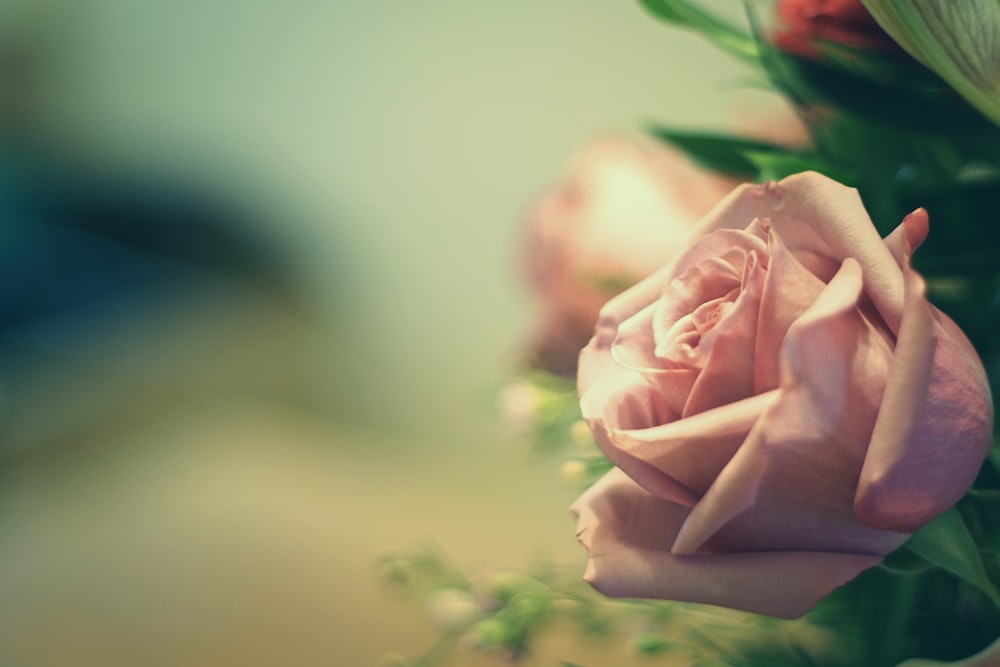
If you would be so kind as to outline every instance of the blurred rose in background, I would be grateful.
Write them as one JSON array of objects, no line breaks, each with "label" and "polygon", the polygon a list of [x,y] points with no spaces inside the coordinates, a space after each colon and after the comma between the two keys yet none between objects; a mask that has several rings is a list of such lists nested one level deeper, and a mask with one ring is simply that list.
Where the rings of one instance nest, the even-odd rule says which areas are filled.
[{"label": "blurred rose in background", "polygon": [[[702,168],[673,147],[648,139],[606,138],[593,141],[574,157],[563,180],[537,200],[528,212],[524,235],[525,268],[529,287],[536,297],[536,331],[528,356],[528,365],[566,376],[575,372],[578,354],[593,334],[600,308],[612,297],[641,280],[671,258],[686,241],[692,226],[742,180]],[[801,121],[790,110],[778,107],[763,115],[741,114],[734,123],[740,135],[785,146],[806,146],[809,137]]]},{"label": "blurred rose in background", "polygon": [[574,372],[579,351],[593,334],[599,310],[609,299],[646,276],[668,260],[685,243],[691,227],[739,182],[699,168],[674,149],[623,139],[606,139],[590,145],[574,160],[566,180],[544,196],[529,215],[526,237],[526,254],[529,282],[538,294],[540,327],[533,363],[561,375]]}]

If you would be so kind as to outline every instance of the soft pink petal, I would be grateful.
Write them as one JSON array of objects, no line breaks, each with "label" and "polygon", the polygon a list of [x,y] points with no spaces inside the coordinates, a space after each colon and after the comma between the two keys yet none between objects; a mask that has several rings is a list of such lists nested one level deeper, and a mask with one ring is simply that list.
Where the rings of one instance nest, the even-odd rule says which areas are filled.
[{"label": "soft pink petal", "polygon": [[714,437],[721,435],[738,433],[746,435],[762,413],[775,402],[779,395],[777,389],[703,412],[688,418],[644,429],[622,430],[623,445],[636,454],[655,458],[662,453],[662,447],[672,447],[671,441]]},{"label": "soft pink petal", "polygon": [[704,546],[729,551],[777,549],[861,552],[881,555],[901,544],[905,535],[875,530],[857,520],[853,511],[853,491],[877,412],[891,346],[883,333],[866,321],[856,307],[862,287],[859,265],[848,259],[811,308],[791,327],[782,350],[782,377],[779,399],[764,412],[747,439],[687,519],[672,550],[676,553],[691,553]]},{"label": "soft pink petal", "polygon": [[697,239],[719,229],[733,229],[744,230],[754,219],[766,218],[780,205],[782,198],[780,189],[774,181],[756,185],[748,184],[738,186],[716,205],[693,229],[691,239]]},{"label": "soft pink petal", "polygon": [[652,302],[632,316],[624,320],[618,325],[615,336],[610,346],[611,356],[624,367],[639,371],[652,372],[661,370],[665,368],[661,359],[654,354],[655,344],[653,328],[653,319],[658,303]]},{"label": "soft pink petal", "polygon": [[588,390],[597,375],[590,372],[587,366],[589,359],[600,358],[607,354],[618,335],[620,324],[656,302],[659,298],[665,285],[672,274],[674,261],[671,261],[662,268],[639,282],[610,300],[601,308],[593,338],[581,352],[579,363],[578,388],[581,395]]},{"label": "soft pink petal", "polygon": [[611,471],[574,504],[573,510],[579,516],[578,537],[590,553],[585,579],[601,592],[609,596],[655,598],[717,605],[785,618],[795,618],[802,615],[833,590],[879,562],[881,557],[862,554],[797,551],[718,554],[671,555],[668,547],[688,512],[685,508],[654,498],[619,471]]},{"label": "soft pink petal", "polygon": [[640,372],[625,368],[612,358],[609,350],[597,345],[595,338],[581,355],[581,374],[587,372],[599,379],[580,395],[581,414],[587,422],[598,446],[608,459],[620,467],[628,469],[635,479],[656,496],[691,505],[697,500],[688,489],[650,463],[636,457],[619,446],[619,434],[622,430],[647,428],[672,421],[677,418],[655,389]]},{"label": "soft pink petal", "polygon": [[[744,230],[755,218],[766,217],[774,208],[780,199],[777,186],[773,183],[759,185],[744,184],[735,188],[695,225],[688,236],[686,245],[692,244],[710,232],[721,229],[731,229]],[[619,324],[659,298],[663,290],[679,272],[678,268],[681,257],[674,257],[657,271],[609,301],[601,311],[595,337],[609,345],[614,339]]]},{"label": "soft pink petal", "polygon": [[815,301],[824,288],[824,283],[811,272],[786,248],[777,231],[772,231],[769,238],[769,264],[760,304],[760,311],[756,335],[754,392],[766,391],[779,386],[779,353],[789,328]]},{"label": "soft pink petal", "polygon": [[898,267],[905,272],[909,266],[910,256],[922,245],[929,233],[929,216],[926,210],[922,208],[918,208],[904,218],[903,222],[894,229],[884,240],[885,245],[892,255]]},{"label": "soft pink petal", "polygon": [[[655,344],[653,337],[652,319],[656,304],[652,304],[620,324],[618,334],[610,348],[610,358],[624,369],[638,372],[645,378],[668,408],[672,419],[679,417],[699,371],[695,368],[666,368],[662,360],[653,354]],[[591,354],[593,350],[588,350],[587,359],[588,373],[593,358]],[[619,371],[609,361],[607,365],[608,371],[614,373]]]},{"label": "soft pink petal", "polygon": [[[609,353],[593,345],[586,349],[582,367],[602,378],[580,396],[581,413],[588,423],[600,449],[613,463],[625,470],[654,495],[688,505],[693,505],[738,446],[753,420],[763,407],[761,400],[733,404],[708,413],[706,418],[681,420],[668,399],[671,394],[655,384],[658,380],[670,385],[671,380],[678,384],[676,398],[680,399],[693,380],[694,372],[672,371],[650,376],[621,366]],[[635,449],[635,444],[645,439],[647,443],[662,442],[662,447],[657,451]],[[701,435],[690,434],[689,426],[699,426]],[[758,411],[751,415],[747,409]]]},{"label": "soft pink petal", "polygon": [[692,389],[681,418],[686,418],[705,410],[734,402],[751,396],[754,392],[755,361],[754,352],[761,297],[767,273],[764,263],[765,255],[759,261],[756,252],[748,257],[742,290],[731,311],[701,338],[700,348],[701,354],[705,359],[703,368]]},{"label": "soft pink petal", "polygon": [[752,253],[765,258],[768,250],[766,244],[760,237],[746,231],[725,229],[714,232],[696,241],[678,257],[672,279],[663,285],[664,291],[660,300],[661,306],[654,320],[654,327],[657,332],[658,348],[661,344],[662,334],[668,331],[678,319],[690,313],[701,304],[724,295],[739,284],[743,274],[746,258]]},{"label": "soft pink petal", "polygon": [[635,457],[618,447],[618,434],[621,430],[646,428],[673,421],[679,417],[655,385],[639,370],[622,365],[612,354],[612,346],[617,335],[618,323],[612,319],[618,315],[613,311],[599,326],[597,334],[581,352],[578,376],[578,386],[582,416],[587,422],[598,446],[613,463],[628,470],[646,489],[660,497],[692,505],[696,499],[689,490],[651,464]]},{"label": "soft pink petal", "polygon": [[[682,257],[678,256],[673,258],[660,269],[607,302],[600,312],[594,336],[588,348],[581,353],[578,385],[581,395],[587,391],[598,375],[587,370],[588,360],[610,348],[618,334],[619,325],[658,299],[667,285],[679,274],[678,267]],[[693,244],[710,232],[722,229],[732,229],[743,230],[756,218],[767,216],[780,202],[780,190],[774,182],[761,185],[745,184],[737,187],[724,198],[695,225],[688,237],[686,245]]]},{"label": "soft pink petal", "polygon": [[775,212],[771,214],[772,223],[790,250],[798,256],[806,252],[827,256],[837,260],[854,258],[861,266],[865,291],[871,298],[878,311],[893,331],[897,330],[900,317],[903,292],[902,278],[891,255],[881,240],[856,190],[814,172],[805,172],[785,178],[778,184],[781,194]]},{"label": "soft pink petal", "polygon": [[924,298],[924,280],[908,266],[912,247],[926,236],[927,214],[921,209],[908,216],[886,241],[899,259],[905,282],[905,299],[899,333],[882,404],[860,480],[855,501],[858,516],[872,526],[911,533],[955,503],[970,486],[991,445],[992,417],[991,399],[984,372],[963,334],[942,314],[931,307]]},{"label": "soft pink petal", "polygon": [[755,217],[768,218],[786,245],[808,269],[824,280],[833,260],[838,263],[847,258],[853,258],[861,265],[865,289],[878,311],[892,330],[897,330],[901,313],[903,287],[902,278],[889,251],[881,241],[856,190],[815,172],[804,172],[786,178],[779,182],[737,188],[695,227],[694,236],[725,228],[743,228]]},{"label": "soft pink petal", "polygon": [[622,431],[614,435],[616,446],[638,459],[649,463],[691,491],[693,497],[700,497],[704,494],[744,441],[751,428],[765,409],[777,399],[778,391],[773,391],[706,411],[690,417],[648,429]]}]

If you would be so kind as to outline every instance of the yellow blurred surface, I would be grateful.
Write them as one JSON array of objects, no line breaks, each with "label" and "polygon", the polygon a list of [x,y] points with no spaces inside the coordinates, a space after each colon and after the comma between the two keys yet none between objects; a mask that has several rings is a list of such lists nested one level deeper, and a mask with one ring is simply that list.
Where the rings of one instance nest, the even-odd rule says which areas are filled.
[{"label": "yellow blurred surface", "polygon": [[[772,101],[742,86],[747,73],[699,38],[655,24],[630,0],[507,2],[288,1],[9,0],[0,4],[0,43],[25,44],[42,62],[30,103],[30,132],[46,149],[113,173],[188,179],[255,213],[244,224],[274,240],[272,249],[295,279],[296,299],[273,298],[223,281],[106,315],[98,328],[76,328],[54,321],[23,323],[5,333],[0,368],[0,665],[12,667],[170,665],[370,665],[387,651],[417,656],[438,634],[421,611],[382,588],[376,566],[382,554],[432,541],[462,566],[517,568],[539,557],[583,565],[567,509],[573,493],[560,485],[554,461],[530,462],[497,416],[496,392],[516,368],[518,347],[532,327],[532,303],[518,276],[520,216],[583,142],[604,134],[635,134],[650,119],[697,127],[723,127],[773,107]],[[624,664],[625,647],[582,647],[557,631],[531,664]],[[454,665],[499,664],[464,651]]]}]

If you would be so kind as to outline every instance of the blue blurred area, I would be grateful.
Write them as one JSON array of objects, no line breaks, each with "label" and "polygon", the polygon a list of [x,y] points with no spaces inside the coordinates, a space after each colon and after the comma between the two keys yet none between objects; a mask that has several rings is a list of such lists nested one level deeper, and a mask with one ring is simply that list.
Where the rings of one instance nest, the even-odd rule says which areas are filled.
[{"label": "blue blurred area", "polygon": [[243,202],[231,200],[224,192],[175,176],[108,169],[76,157],[53,156],[40,146],[22,144],[6,152],[0,165],[0,452],[60,443],[99,428],[115,429],[141,415],[146,421],[177,412],[176,401],[204,401],[236,392],[279,400],[308,401],[302,340],[289,324],[304,313],[295,273],[280,241],[253,220],[254,214]]},{"label": "blue blurred area", "polygon": [[73,37],[51,5],[0,5],[4,11],[0,25],[0,334],[27,323],[58,322],[58,326],[73,327],[71,321],[95,323],[108,313],[134,307],[138,310],[171,295],[221,284],[238,285],[278,299],[290,299],[294,290],[275,239],[263,237],[262,226],[251,223],[251,208],[226,196],[194,175],[159,170],[110,168],[91,150],[72,148],[44,119],[53,103],[44,94],[58,83],[64,44]]},{"label": "blue blurred area", "polygon": [[121,183],[108,178],[50,170],[21,170],[8,164],[0,198],[0,327],[7,328],[35,319],[77,317],[85,320],[99,318],[105,309],[147,303],[175,290],[196,289],[218,281],[237,282],[276,295],[288,293],[289,285],[276,256],[263,238],[253,238],[221,203],[183,188]]}]

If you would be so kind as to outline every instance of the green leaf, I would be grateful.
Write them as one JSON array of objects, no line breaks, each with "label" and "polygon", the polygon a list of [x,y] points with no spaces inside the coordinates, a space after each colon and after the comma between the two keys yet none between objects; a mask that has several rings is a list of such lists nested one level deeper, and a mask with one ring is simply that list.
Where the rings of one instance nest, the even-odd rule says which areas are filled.
[{"label": "green leaf", "polygon": [[779,180],[787,176],[805,171],[818,171],[846,185],[857,186],[856,180],[853,176],[845,171],[834,168],[827,164],[817,156],[808,155],[789,152],[769,152],[748,150],[743,153],[744,157],[754,165],[758,172],[760,180]]},{"label": "green leaf", "polygon": [[[959,504],[959,508],[968,525],[970,532],[981,547],[991,551],[994,563],[1000,554],[1000,490],[983,490],[971,489]],[[989,564],[988,560],[985,564],[989,572]]]},{"label": "green leaf", "polygon": [[634,644],[635,650],[642,654],[649,655],[656,655],[664,653],[670,650],[674,646],[674,642],[661,635],[655,634],[642,634],[634,640]]},{"label": "green leaf", "polygon": [[758,57],[757,44],[751,35],[686,0],[639,0],[640,4],[651,14],[665,22],[695,30],[732,55],[751,62],[756,62]]},{"label": "green leaf", "polygon": [[760,168],[746,154],[765,155],[792,153],[786,148],[761,141],[712,133],[684,131],[655,125],[650,131],[654,136],[677,147],[699,164],[711,170],[742,178],[755,178]]},{"label": "green leaf", "polygon": [[908,0],[865,0],[865,6],[887,33],[912,55],[937,73],[984,114],[1000,126],[1000,102],[996,94],[998,81],[995,63],[1000,54],[995,37],[1000,26],[1000,5],[994,0],[984,0],[946,3]]},{"label": "green leaf", "polygon": [[921,557],[985,592],[996,604],[1000,604],[1000,593],[989,579],[975,543],[958,509],[953,507],[913,535],[904,545]]},{"label": "green leaf", "polygon": [[879,567],[887,572],[900,575],[915,575],[922,574],[934,566],[926,560],[919,556],[911,550],[905,549],[899,549],[887,555]]}]

